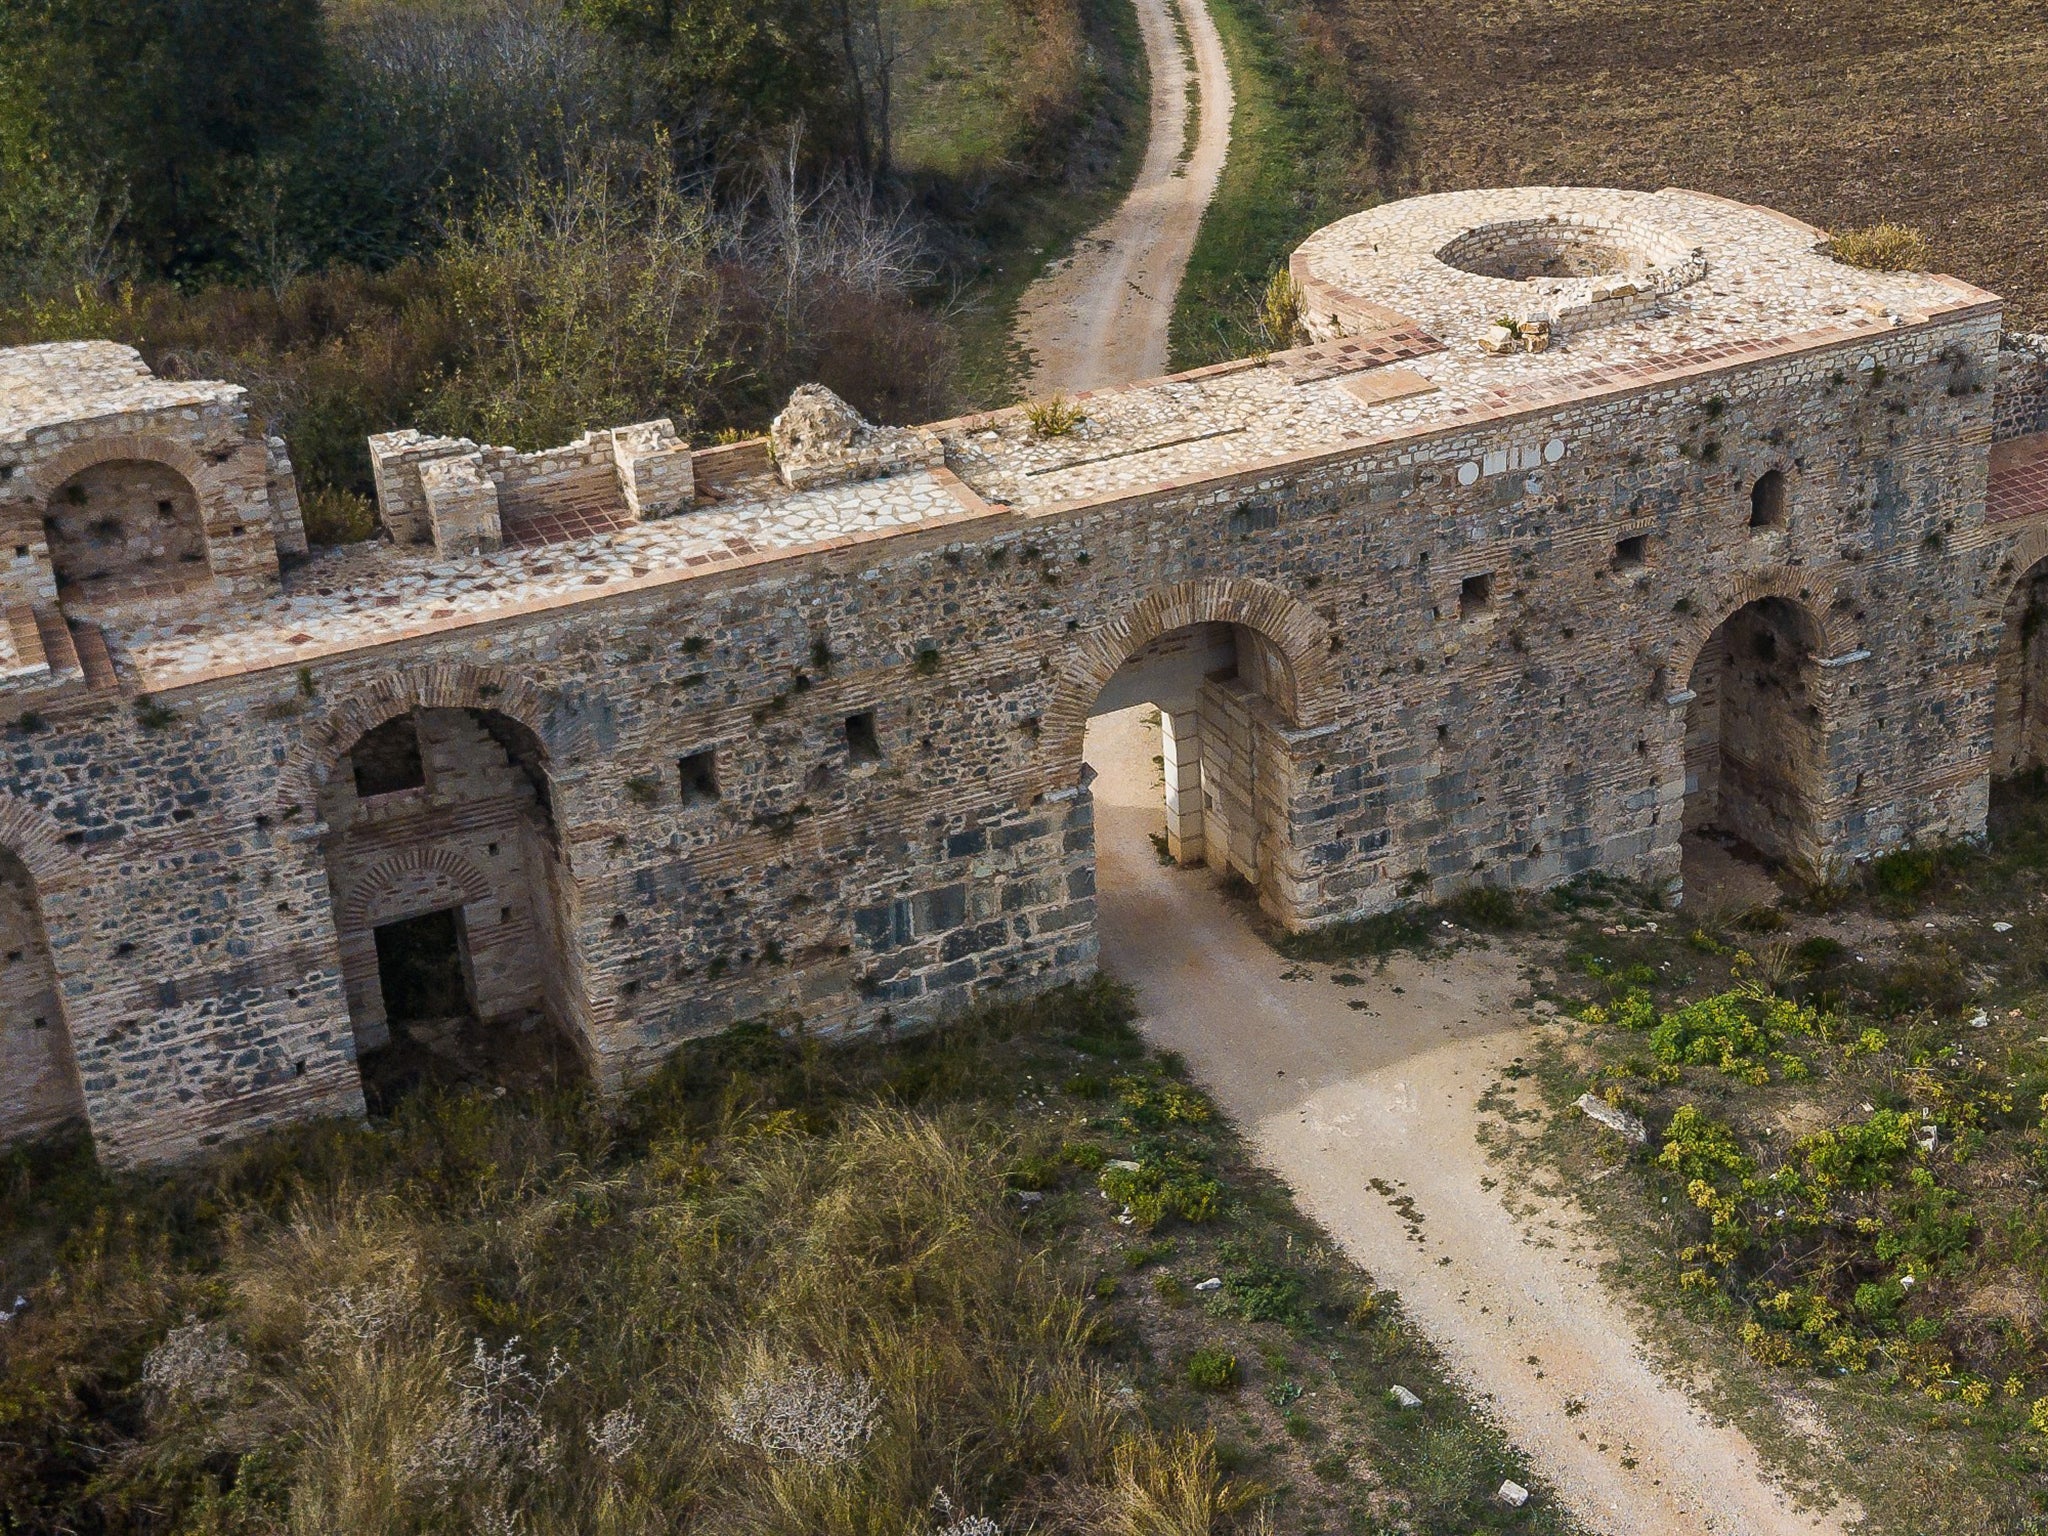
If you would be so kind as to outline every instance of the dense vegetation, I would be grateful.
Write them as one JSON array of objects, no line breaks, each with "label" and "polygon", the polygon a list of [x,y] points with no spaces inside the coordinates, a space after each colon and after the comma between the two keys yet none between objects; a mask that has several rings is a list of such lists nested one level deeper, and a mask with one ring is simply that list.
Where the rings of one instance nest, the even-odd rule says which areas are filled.
[{"label": "dense vegetation", "polygon": [[2038,777],[2001,789],[1988,847],[1901,851],[1877,860],[1855,882],[1748,909],[1658,912],[1620,900],[1579,907],[1568,931],[1560,993],[1577,1017],[1551,1066],[1559,1104],[1589,1090],[1642,1117],[1650,1138],[1640,1152],[1570,1116],[1551,1146],[1583,1188],[1593,1165],[1624,1160],[1640,1181],[1610,1206],[1633,1272],[1660,1302],[1695,1316],[1706,1338],[1817,1394],[1845,1454],[1836,1468],[1889,1530],[1975,1532],[2021,1528],[2048,1512],[2048,1224],[2041,1198],[2048,1157],[2048,795]]},{"label": "dense vegetation", "polygon": [[[1132,46],[1121,0],[765,0],[337,0],[3,0],[0,57],[0,344],[103,335],[134,343],[164,372],[219,374],[250,386],[258,413],[290,440],[320,535],[334,540],[368,531],[366,433],[411,423],[535,447],[599,424],[666,413],[691,434],[760,426],[795,382],[817,377],[883,419],[931,418],[963,402],[954,324],[999,267],[1057,240],[1113,177],[1133,94]],[[1001,369],[980,369],[977,384],[1000,391]]]},{"label": "dense vegetation", "polygon": [[[1145,1052],[1121,991],[1098,982],[894,1044],[832,1045],[752,1027],[688,1048],[630,1102],[608,1108],[581,1088],[530,1096],[422,1089],[381,1124],[303,1127],[171,1175],[106,1177],[81,1146],[15,1152],[0,1193],[0,1287],[29,1299],[0,1330],[0,1528],[26,1532],[788,1532],[1222,1536],[1235,1530],[1566,1531],[1547,1496],[1517,1512],[1490,1500],[1503,1477],[1532,1481],[1442,1377],[1385,1297],[1302,1222],[1172,1061]],[[1398,1383],[1423,1400],[1404,1410],[1389,1393]]]}]

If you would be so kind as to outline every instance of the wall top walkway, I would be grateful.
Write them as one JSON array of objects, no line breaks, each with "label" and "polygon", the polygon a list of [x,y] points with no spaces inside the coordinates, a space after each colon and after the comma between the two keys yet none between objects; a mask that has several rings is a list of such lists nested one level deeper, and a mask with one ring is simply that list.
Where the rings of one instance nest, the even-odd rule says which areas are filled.
[{"label": "wall top walkway", "polygon": [[[172,617],[108,637],[129,686],[154,692],[595,600],[800,554],[829,551],[973,520],[1051,515],[1415,440],[1420,463],[1433,436],[1499,427],[1523,415],[1939,322],[1997,315],[1998,300],[1949,277],[1862,271],[1831,260],[1817,231],[1775,213],[1695,193],[1529,188],[1449,194],[1387,205],[1333,224],[1302,245],[1292,267],[1305,292],[1312,345],[1078,397],[1085,418],[1069,433],[1040,439],[1020,409],[947,421],[927,430],[943,445],[943,464],[914,465],[883,477],[791,491],[755,446],[699,452],[697,503],[684,515],[565,542],[444,560],[414,551],[370,544],[323,554],[290,573],[279,598]],[[228,388],[151,380],[128,349],[86,342],[0,354],[0,421],[148,394]],[[1563,445],[1537,443],[1554,463]]]}]

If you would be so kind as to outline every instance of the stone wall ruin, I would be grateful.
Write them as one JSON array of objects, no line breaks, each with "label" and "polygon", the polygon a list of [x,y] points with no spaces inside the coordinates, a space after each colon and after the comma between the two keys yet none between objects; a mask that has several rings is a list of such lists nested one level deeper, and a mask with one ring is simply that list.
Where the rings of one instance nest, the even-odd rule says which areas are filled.
[{"label": "stone wall ruin", "polygon": [[[1312,344],[1082,398],[1071,430],[1044,435],[1017,409],[911,429],[876,428],[808,389],[765,440],[695,450],[659,421],[534,454],[400,432],[376,440],[381,539],[299,560],[290,471],[227,386],[162,382],[108,343],[0,353],[0,512],[16,532],[0,630],[0,712],[9,749],[0,809],[0,953],[24,957],[0,975],[0,1133],[27,1134],[80,1107],[105,1158],[163,1159],[305,1115],[363,1112],[363,1062],[443,1005],[479,1026],[554,1030],[607,1090],[635,1081],[680,1040],[755,1015],[831,1030],[908,1027],[985,996],[1084,976],[1095,963],[1095,831],[1082,743],[1091,715],[1144,702],[1159,708],[1168,851],[1245,879],[1274,923],[1299,930],[1479,883],[1539,889],[1595,870],[1682,890],[1682,833],[1703,828],[1819,873],[1914,842],[1982,834],[1993,777],[2041,760],[2048,461],[2030,346],[2000,343],[1998,301],[1951,279],[1842,268],[1805,225],[1700,194],[1539,188],[1416,199],[1333,225],[1299,252]],[[115,599],[57,581],[71,478],[139,462],[183,477],[204,547],[141,540],[133,590]],[[1475,230],[1627,232],[1597,274],[1503,261],[1478,274],[1438,259]],[[1544,346],[1489,347],[1493,322],[1515,312],[1558,322]],[[154,516],[158,469],[102,475]]]}]

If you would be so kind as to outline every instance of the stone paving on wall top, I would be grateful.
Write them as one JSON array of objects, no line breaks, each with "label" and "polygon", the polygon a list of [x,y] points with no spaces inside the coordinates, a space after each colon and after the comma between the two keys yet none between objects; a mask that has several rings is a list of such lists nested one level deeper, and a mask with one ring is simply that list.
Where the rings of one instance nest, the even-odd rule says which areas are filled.
[{"label": "stone paving on wall top", "polygon": [[[1527,188],[1448,194],[1386,205],[1332,225],[1306,242],[1295,259],[1323,345],[1079,397],[1084,417],[1069,433],[1042,439],[1017,409],[937,425],[947,466],[794,491],[762,474],[678,518],[572,542],[442,561],[390,548],[325,556],[296,571],[279,599],[134,629],[116,639],[116,656],[143,688],[161,690],[242,670],[292,665],[347,649],[573,602],[771,557],[1002,511],[1039,513],[1165,490],[1266,466],[1400,440],[1434,435],[1558,404],[1845,341],[1996,301],[1950,278],[1849,268],[1824,254],[1818,232],[1781,215],[1696,193]],[[1451,267],[1435,253],[1492,228],[1541,231],[1547,224],[1600,233],[1600,253],[1622,252],[1616,277],[1693,262],[1685,281],[1621,323],[1562,329],[1544,352],[1489,355],[1480,340],[1511,294],[1538,306],[1547,292],[1604,281],[1582,276],[1512,282]],[[1406,317],[1423,342],[1402,348],[1395,369],[1368,348],[1361,367],[1346,367],[1328,309],[1355,300],[1379,315]],[[119,370],[88,352],[102,390],[114,390]],[[1476,477],[1484,464],[1446,466]]]}]

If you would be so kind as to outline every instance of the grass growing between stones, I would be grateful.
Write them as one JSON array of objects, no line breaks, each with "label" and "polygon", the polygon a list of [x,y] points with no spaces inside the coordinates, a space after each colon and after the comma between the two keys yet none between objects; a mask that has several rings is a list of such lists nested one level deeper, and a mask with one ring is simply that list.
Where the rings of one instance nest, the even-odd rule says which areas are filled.
[{"label": "grass growing between stones", "polygon": [[[0,1209],[0,1283],[29,1302],[0,1332],[0,1526],[18,1531],[954,1532],[1029,1531],[1175,1536],[1260,1530],[1444,1533],[1570,1530],[1546,1494],[1518,1513],[1490,1502],[1503,1477],[1532,1481],[1400,1321],[1396,1307],[1298,1215],[1173,1061],[1145,1051],[1120,990],[1105,982],[984,1013],[917,1039],[836,1046],[750,1027],[689,1047],[623,1105],[575,1093],[529,1098],[420,1093],[377,1126],[304,1126],[170,1174],[103,1176],[78,1145],[15,1154]],[[1389,1394],[1398,1382],[1423,1400],[1402,1411]]]},{"label": "grass growing between stones", "polygon": [[[1863,869],[1848,886],[1742,910],[1660,912],[1622,900],[1563,919],[1549,993],[1562,1012],[1536,1073],[1557,1113],[1517,1152],[1591,1206],[1615,1246],[1609,1274],[1666,1317],[1652,1332],[1684,1361],[1715,1366],[1718,1401],[1789,1468],[1859,1497],[1877,1531],[1979,1533],[2036,1529],[2048,1509],[2048,1164],[2048,799],[2038,781],[2001,787],[1987,847],[1898,852]],[[1567,1108],[1590,1091],[1642,1117],[1650,1139],[1636,1149]]]}]

